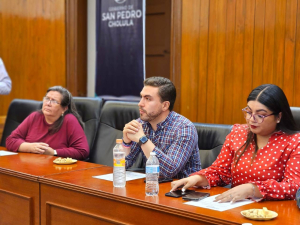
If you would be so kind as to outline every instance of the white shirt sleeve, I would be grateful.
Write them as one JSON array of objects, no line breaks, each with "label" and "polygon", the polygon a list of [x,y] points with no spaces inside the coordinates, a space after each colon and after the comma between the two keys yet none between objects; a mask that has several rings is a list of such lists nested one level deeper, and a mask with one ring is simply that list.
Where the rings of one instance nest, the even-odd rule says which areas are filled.
[{"label": "white shirt sleeve", "polygon": [[6,70],[3,62],[1,58],[0,59],[0,95],[6,95],[10,93],[12,84],[11,85],[11,80]]}]

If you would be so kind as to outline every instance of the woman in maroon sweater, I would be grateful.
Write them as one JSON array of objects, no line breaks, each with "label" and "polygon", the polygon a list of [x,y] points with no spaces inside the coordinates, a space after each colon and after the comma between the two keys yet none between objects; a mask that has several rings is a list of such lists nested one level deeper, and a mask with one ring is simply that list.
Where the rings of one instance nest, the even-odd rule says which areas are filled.
[{"label": "woman in maroon sweater", "polygon": [[51,155],[63,157],[71,157],[75,159],[84,159],[88,157],[89,152],[89,148],[86,137],[83,130],[84,125],[76,109],[72,96],[68,90],[60,86],[55,86],[48,89],[46,95],[43,99],[43,105],[42,109],[29,115],[11,134],[6,140],[6,146],[8,150],[16,152],[26,152]]}]

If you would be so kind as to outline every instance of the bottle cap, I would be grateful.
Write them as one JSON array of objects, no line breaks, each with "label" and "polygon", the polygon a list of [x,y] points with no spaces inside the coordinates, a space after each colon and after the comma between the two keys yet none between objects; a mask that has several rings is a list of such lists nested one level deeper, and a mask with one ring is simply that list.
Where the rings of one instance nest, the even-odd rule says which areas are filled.
[{"label": "bottle cap", "polygon": [[121,144],[122,144],[122,139],[116,139],[116,143]]},{"label": "bottle cap", "polygon": [[150,157],[151,155],[154,156],[157,154],[155,152],[150,152]]}]

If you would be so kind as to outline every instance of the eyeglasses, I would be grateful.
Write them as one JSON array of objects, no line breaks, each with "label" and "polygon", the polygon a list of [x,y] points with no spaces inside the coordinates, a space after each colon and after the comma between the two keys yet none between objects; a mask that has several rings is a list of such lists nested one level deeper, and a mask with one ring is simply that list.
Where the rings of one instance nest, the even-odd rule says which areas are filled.
[{"label": "eyeglasses", "polygon": [[250,120],[252,116],[253,117],[254,121],[258,123],[261,123],[265,120],[263,119],[269,116],[274,115],[276,114],[274,113],[268,115],[265,115],[255,114],[250,111],[248,111],[250,110],[246,107],[242,109],[242,111],[246,120]]},{"label": "eyeglasses", "polygon": [[52,99],[52,100],[48,97],[44,97],[43,100],[45,103],[49,103],[49,101],[51,105],[52,103],[56,105],[61,104],[59,103],[55,100]]}]

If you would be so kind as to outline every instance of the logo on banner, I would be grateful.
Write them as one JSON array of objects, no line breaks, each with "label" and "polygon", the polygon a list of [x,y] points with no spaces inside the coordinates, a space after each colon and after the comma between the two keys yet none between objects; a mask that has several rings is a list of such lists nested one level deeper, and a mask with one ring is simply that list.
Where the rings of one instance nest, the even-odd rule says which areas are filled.
[{"label": "logo on banner", "polygon": [[[123,27],[134,26],[135,22],[143,18],[143,11],[135,6],[134,4],[123,4],[125,5],[115,6],[109,6],[108,9],[103,9],[102,13],[102,21],[107,21],[108,27],[110,28],[119,27]],[[125,2],[127,0],[115,0],[116,3],[121,4]]]},{"label": "logo on banner", "polygon": [[116,3],[121,4],[125,2],[127,0],[115,0]]}]

